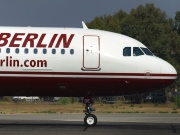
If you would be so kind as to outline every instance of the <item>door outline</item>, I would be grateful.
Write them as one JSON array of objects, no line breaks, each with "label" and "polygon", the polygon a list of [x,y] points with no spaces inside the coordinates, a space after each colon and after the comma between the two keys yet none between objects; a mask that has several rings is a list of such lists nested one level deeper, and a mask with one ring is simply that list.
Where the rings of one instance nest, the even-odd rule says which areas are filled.
[{"label": "door outline", "polygon": [[[83,38],[83,57],[82,61],[83,59],[82,64],[83,67],[80,69],[83,71],[100,71],[101,70],[100,65],[100,37],[96,35],[84,35]],[[98,51],[97,57],[98,55],[98,64],[97,65],[99,66],[95,67],[91,67],[91,68],[85,66],[85,52],[86,54],[85,50],[85,37],[97,37],[98,41],[97,42],[98,46],[98,50],[97,53]],[[88,48],[86,51],[89,51]]]}]

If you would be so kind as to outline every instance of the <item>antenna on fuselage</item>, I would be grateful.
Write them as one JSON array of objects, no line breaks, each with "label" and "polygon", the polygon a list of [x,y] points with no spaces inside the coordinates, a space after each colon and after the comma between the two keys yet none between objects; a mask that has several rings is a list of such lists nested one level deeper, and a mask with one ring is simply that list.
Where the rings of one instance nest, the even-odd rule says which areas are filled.
[{"label": "antenna on fuselage", "polygon": [[88,29],[88,28],[84,22],[83,20],[82,23],[83,29]]}]

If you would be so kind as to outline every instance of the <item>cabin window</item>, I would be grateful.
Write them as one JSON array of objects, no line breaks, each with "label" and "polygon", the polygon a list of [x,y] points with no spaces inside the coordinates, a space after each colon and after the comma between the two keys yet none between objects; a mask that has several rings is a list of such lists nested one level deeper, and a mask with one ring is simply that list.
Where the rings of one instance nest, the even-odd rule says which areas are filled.
[{"label": "cabin window", "polygon": [[43,54],[46,54],[47,53],[47,49],[43,49]]},{"label": "cabin window", "polygon": [[131,56],[131,47],[125,47],[123,50],[123,56]]},{"label": "cabin window", "polygon": [[70,49],[70,54],[73,55],[74,53],[74,49]]},{"label": "cabin window", "polygon": [[147,48],[145,48],[141,47],[141,48],[146,55],[153,56],[153,53]]},{"label": "cabin window", "polygon": [[61,54],[65,54],[65,49],[61,49]]},{"label": "cabin window", "polygon": [[15,51],[16,54],[19,54],[19,48],[16,48]]},{"label": "cabin window", "polygon": [[0,54],[1,52],[1,47],[0,49]]},{"label": "cabin window", "polygon": [[56,54],[56,49],[52,49],[52,54]]},{"label": "cabin window", "polygon": [[28,50],[29,52],[28,48],[25,48],[24,51],[25,54],[28,54]]},{"label": "cabin window", "polygon": [[38,53],[38,49],[36,47],[34,50],[34,54],[37,54]]},{"label": "cabin window", "polygon": [[144,54],[140,48],[138,47],[133,47],[133,56],[137,56],[144,55]]},{"label": "cabin window", "polygon": [[10,51],[10,48],[7,48],[6,50],[6,54],[7,52],[9,55]]}]

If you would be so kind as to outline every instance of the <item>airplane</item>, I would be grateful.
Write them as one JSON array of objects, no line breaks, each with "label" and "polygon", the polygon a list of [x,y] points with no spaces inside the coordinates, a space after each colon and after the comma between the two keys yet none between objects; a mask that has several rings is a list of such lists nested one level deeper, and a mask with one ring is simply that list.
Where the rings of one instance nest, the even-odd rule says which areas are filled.
[{"label": "airplane", "polygon": [[0,84],[1,88],[0,93],[2,95],[17,96],[41,96],[76,97],[84,97],[85,111],[84,109],[85,115],[84,122],[86,126],[95,126],[97,123],[97,117],[91,112],[95,110],[92,106],[93,102],[92,97],[103,96],[115,96],[148,92],[161,89],[167,87],[175,81],[177,77],[177,73],[174,67],[163,59],[157,57],[144,45],[138,41],[130,37],[121,34],[100,30],[88,29],[84,22],[82,22],[83,28],[57,28],[35,27],[0,27]]}]

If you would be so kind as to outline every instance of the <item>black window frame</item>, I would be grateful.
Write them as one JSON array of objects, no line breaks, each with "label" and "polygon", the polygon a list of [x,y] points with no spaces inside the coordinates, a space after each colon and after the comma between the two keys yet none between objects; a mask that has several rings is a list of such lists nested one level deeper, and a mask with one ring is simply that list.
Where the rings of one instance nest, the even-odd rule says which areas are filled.
[{"label": "black window frame", "polygon": [[63,54],[65,54],[65,49],[61,49],[61,54],[65,55]]},{"label": "black window frame", "polygon": [[47,49],[45,48],[42,50],[43,54],[47,54]]},{"label": "black window frame", "polygon": [[24,51],[25,54],[28,54],[29,53],[29,49],[27,48],[25,48]]},{"label": "black window frame", "polygon": [[56,49],[52,49],[52,54],[56,54]]},{"label": "black window frame", "polygon": [[38,49],[36,48],[34,48],[33,52],[34,54],[38,54]]},{"label": "black window frame", "polygon": [[[143,51],[138,47],[133,47],[133,56],[140,56],[145,55]],[[135,49],[137,50],[139,51],[135,51]]]},{"label": "black window frame", "polygon": [[[131,47],[125,47],[123,50],[123,56],[127,57],[131,56],[131,55],[132,50]],[[130,52],[129,53],[129,51],[130,51]]]},{"label": "black window frame", "polygon": [[19,48],[16,48],[15,51],[16,54],[19,54],[20,53]]},{"label": "black window frame", "polygon": [[10,52],[10,48],[6,48],[6,53],[9,54]]},{"label": "black window frame", "polygon": [[70,49],[70,54],[73,55],[74,53],[74,49]]},{"label": "black window frame", "polygon": [[154,55],[149,49],[144,47],[140,47],[145,54],[149,56],[154,56]]}]

